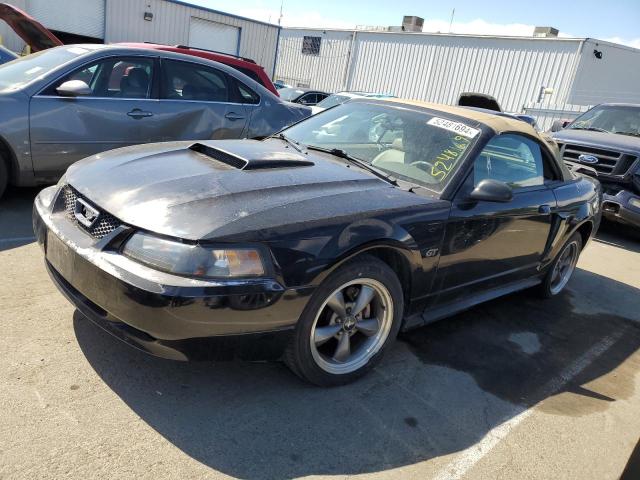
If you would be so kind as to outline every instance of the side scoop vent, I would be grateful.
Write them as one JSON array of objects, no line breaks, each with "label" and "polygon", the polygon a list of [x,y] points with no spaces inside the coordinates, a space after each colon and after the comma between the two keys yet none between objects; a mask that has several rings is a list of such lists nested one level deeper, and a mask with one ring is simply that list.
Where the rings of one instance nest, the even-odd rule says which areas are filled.
[{"label": "side scoop vent", "polygon": [[207,156],[219,162],[223,163],[239,170],[245,170],[245,171],[266,169],[289,168],[311,166],[315,165],[312,161],[306,160],[282,159],[273,158],[271,159],[260,159],[250,160],[240,157],[219,149],[211,147],[201,143],[194,143],[188,148],[191,150]]}]

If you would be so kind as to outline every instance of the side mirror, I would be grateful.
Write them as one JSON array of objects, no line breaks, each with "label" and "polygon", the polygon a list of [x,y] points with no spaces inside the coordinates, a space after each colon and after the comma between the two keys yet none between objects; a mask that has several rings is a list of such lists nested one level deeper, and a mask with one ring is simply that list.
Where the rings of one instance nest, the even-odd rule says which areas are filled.
[{"label": "side mirror", "polygon": [[503,182],[491,179],[485,179],[480,181],[478,185],[474,189],[469,196],[470,199],[478,201],[497,202],[505,203],[511,201],[513,197],[513,192],[510,186]]},{"label": "side mirror", "polygon": [[561,130],[565,128],[570,122],[570,120],[563,120],[562,119],[554,121],[551,127],[551,132],[556,132]]},{"label": "side mirror", "polygon": [[65,82],[56,89],[58,95],[65,97],[74,97],[91,95],[93,93],[90,87],[84,81],[78,80],[71,80],[66,82]]}]

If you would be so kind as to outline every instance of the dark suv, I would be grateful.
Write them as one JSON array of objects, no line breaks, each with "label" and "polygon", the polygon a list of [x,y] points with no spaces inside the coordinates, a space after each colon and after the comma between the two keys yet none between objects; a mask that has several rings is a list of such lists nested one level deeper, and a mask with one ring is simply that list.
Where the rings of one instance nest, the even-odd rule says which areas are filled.
[{"label": "dark suv", "polygon": [[598,178],[604,189],[603,213],[606,218],[640,228],[640,104],[600,104],[569,123],[561,121],[555,122],[552,128],[554,138],[558,144],[564,161],[572,169]]}]

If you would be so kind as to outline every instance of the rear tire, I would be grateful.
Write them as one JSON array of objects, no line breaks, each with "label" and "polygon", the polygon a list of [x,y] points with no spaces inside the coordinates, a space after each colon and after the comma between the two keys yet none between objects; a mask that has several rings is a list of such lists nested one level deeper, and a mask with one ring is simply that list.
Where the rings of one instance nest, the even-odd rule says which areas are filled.
[{"label": "rear tire", "polygon": [[377,364],[393,342],[399,330],[404,308],[402,287],[396,273],[386,264],[374,256],[362,255],[338,268],[320,285],[307,304],[297,324],[294,335],[285,353],[285,362],[294,373],[304,380],[319,386],[326,387],[347,384],[362,376]]},{"label": "rear tire", "polygon": [[1,199],[5,191],[8,184],[9,176],[7,165],[4,159],[0,153],[0,199]]},{"label": "rear tire", "polygon": [[540,293],[543,298],[550,298],[559,294],[563,291],[573,274],[582,249],[582,236],[578,233],[574,233],[563,247],[551,265],[540,287]]}]

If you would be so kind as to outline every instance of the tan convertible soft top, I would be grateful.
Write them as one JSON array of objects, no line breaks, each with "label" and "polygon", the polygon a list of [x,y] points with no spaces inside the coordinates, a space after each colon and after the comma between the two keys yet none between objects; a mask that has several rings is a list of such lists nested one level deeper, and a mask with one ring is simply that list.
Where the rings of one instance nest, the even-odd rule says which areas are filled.
[{"label": "tan convertible soft top", "polygon": [[526,134],[538,138],[546,145],[557,160],[557,164],[562,172],[565,180],[572,178],[571,174],[561,158],[557,144],[549,135],[536,131],[531,125],[526,122],[513,118],[491,114],[480,111],[467,108],[407,99],[389,98],[383,100],[400,104],[419,107],[447,113],[470,119],[486,125],[497,133],[510,132],[516,132]]},{"label": "tan convertible soft top", "polygon": [[539,136],[535,129],[530,125],[524,121],[487,113],[467,108],[407,99],[389,98],[384,100],[386,101],[436,110],[471,119],[486,125],[491,128],[497,133],[509,131],[523,133],[537,137]]}]

